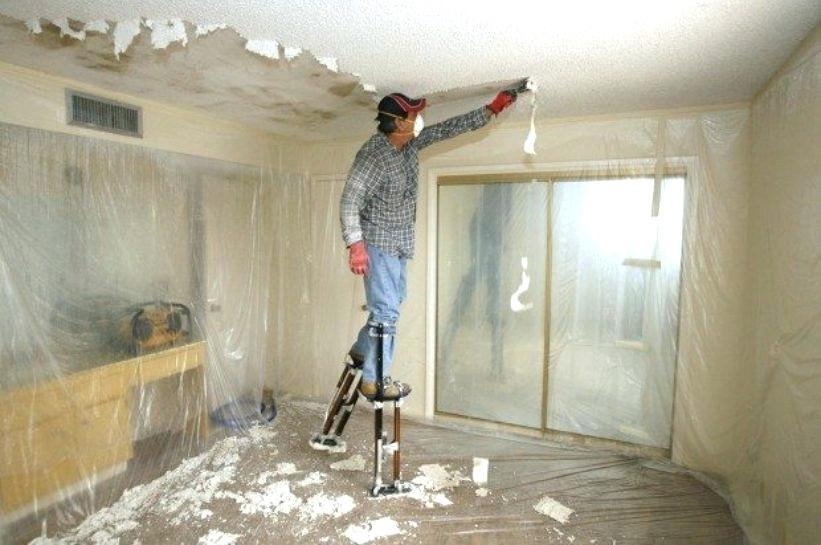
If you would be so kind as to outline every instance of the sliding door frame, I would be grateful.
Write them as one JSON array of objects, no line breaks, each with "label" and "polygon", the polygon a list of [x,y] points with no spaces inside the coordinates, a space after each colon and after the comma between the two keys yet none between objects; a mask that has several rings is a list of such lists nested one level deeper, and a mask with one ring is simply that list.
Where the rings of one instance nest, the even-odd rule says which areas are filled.
[{"label": "sliding door frame", "polygon": [[[689,179],[687,173],[695,167],[695,159],[691,157],[666,157],[662,171],[656,169],[657,160],[653,158],[642,159],[533,164],[525,166],[521,164],[467,167],[441,167],[427,169],[427,287],[426,310],[426,375],[425,416],[432,419],[437,416],[483,422],[498,429],[524,432],[529,436],[578,439],[588,442],[614,443],[660,451],[669,457],[670,448],[649,447],[551,429],[547,427],[548,371],[550,360],[552,241],[552,214],[553,186],[555,181],[586,180],[655,176],[660,172],[666,177],[678,175]],[[506,423],[436,410],[436,384],[438,313],[438,232],[439,220],[438,199],[440,186],[463,185],[478,185],[490,183],[536,182],[548,184],[545,292],[545,331],[540,428]],[[677,348],[673,382],[670,442],[672,447],[679,352]],[[684,224],[682,228],[682,266],[685,262],[686,242],[686,222],[689,188],[685,180]],[[679,301],[684,288],[682,275],[679,284]],[[681,324],[681,308],[679,304],[678,337]]]}]

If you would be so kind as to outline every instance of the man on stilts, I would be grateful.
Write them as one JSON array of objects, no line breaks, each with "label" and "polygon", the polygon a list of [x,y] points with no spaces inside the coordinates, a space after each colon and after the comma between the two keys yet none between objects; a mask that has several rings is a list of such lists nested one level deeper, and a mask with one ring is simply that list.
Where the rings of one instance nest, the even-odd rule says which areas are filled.
[{"label": "man on stilts", "polygon": [[[490,119],[515,101],[517,92],[524,88],[501,91],[490,104],[426,128],[421,113],[426,107],[426,98],[412,99],[401,93],[391,93],[378,102],[377,132],[365,142],[357,154],[348,176],[341,200],[340,215],[343,239],[349,250],[349,268],[355,275],[363,275],[369,316],[349,352],[351,359],[340,378],[321,433],[313,436],[312,447],[332,449],[339,444],[339,436],[360,393],[373,403],[377,413],[375,436],[376,446],[374,495],[394,491],[401,486],[387,487],[381,484],[381,468],[383,449],[394,454],[394,485],[399,485],[398,437],[399,433],[398,406],[411,389],[408,384],[391,379],[396,330],[401,305],[407,294],[406,267],[414,252],[416,211],[418,194],[418,152],[427,146],[486,125]],[[394,442],[386,445],[381,423],[382,404],[386,401],[395,402]]]}]

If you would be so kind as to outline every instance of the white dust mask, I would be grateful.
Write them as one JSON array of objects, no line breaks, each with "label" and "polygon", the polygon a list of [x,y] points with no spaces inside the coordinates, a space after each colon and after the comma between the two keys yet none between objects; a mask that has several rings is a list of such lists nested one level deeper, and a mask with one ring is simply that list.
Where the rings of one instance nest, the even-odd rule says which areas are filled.
[{"label": "white dust mask", "polygon": [[425,126],[424,120],[421,114],[417,114],[414,123],[413,133],[415,137],[418,137],[424,128]]}]

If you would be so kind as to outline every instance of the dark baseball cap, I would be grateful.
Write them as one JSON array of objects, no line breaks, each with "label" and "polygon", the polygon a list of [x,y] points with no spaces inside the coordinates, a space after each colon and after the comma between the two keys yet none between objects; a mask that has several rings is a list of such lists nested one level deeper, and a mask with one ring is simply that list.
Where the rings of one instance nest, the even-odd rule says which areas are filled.
[{"label": "dark baseball cap", "polygon": [[426,106],[426,98],[422,98],[412,99],[401,93],[392,93],[382,98],[378,105],[378,112],[384,113],[402,118],[406,118],[410,113],[422,111]]}]

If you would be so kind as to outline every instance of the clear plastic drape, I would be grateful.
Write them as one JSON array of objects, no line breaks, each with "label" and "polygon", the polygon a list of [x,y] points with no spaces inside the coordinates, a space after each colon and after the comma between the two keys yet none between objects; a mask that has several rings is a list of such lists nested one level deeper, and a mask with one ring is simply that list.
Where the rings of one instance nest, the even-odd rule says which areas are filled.
[{"label": "clear plastic drape", "polygon": [[438,265],[439,313],[437,323],[437,352],[436,407],[440,412],[536,428],[541,427],[546,323],[545,276],[547,268],[547,247],[548,187],[543,183],[500,183],[443,186],[438,190],[440,199]]},{"label": "clear plastic drape", "polygon": [[551,429],[665,448],[670,445],[678,325],[684,179],[669,177],[660,181],[660,208],[654,215],[653,200],[654,178],[556,181],[553,195],[550,356],[548,369],[547,426]]},{"label": "clear plastic drape", "polygon": [[[398,326],[396,376],[414,385],[407,414],[443,413],[524,426],[575,442],[594,437],[669,450],[671,461],[716,486],[752,543],[811,543],[820,533],[818,391],[819,225],[819,56],[812,47],[747,108],[541,123],[536,158],[522,159],[523,129],[496,125],[432,147],[421,155],[416,257],[408,267],[408,294]],[[340,371],[340,362],[366,317],[361,281],[349,273],[339,231],[338,203],[347,170],[362,141],[291,145],[267,167],[249,167],[4,125],[0,131],[0,393],[3,397],[0,484],[4,513],[71,527],[133,485],[158,477],[218,431],[238,426],[257,410],[263,379],[279,392],[326,402]],[[659,495],[686,497],[693,479],[665,479]],[[482,184],[439,184],[441,176],[484,176]],[[282,444],[304,445],[311,430],[289,429]],[[574,496],[574,484],[559,491],[584,506],[596,492]],[[704,518],[679,520],[685,534],[706,524]],[[519,178],[493,184],[505,164]],[[631,484],[617,480],[615,497],[632,494]],[[530,481],[512,493],[544,485]],[[317,417],[297,418],[308,428]]]},{"label": "clear plastic drape", "polygon": [[273,238],[269,179],[263,182],[260,168],[152,150],[147,148],[0,124],[0,502],[5,539],[14,542],[28,531],[33,521],[76,522],[113,500],[125,489],[154,478],[206,444],[210,434],[246,425],[260,415],[264,372],[269,360],[269,291]]}]

